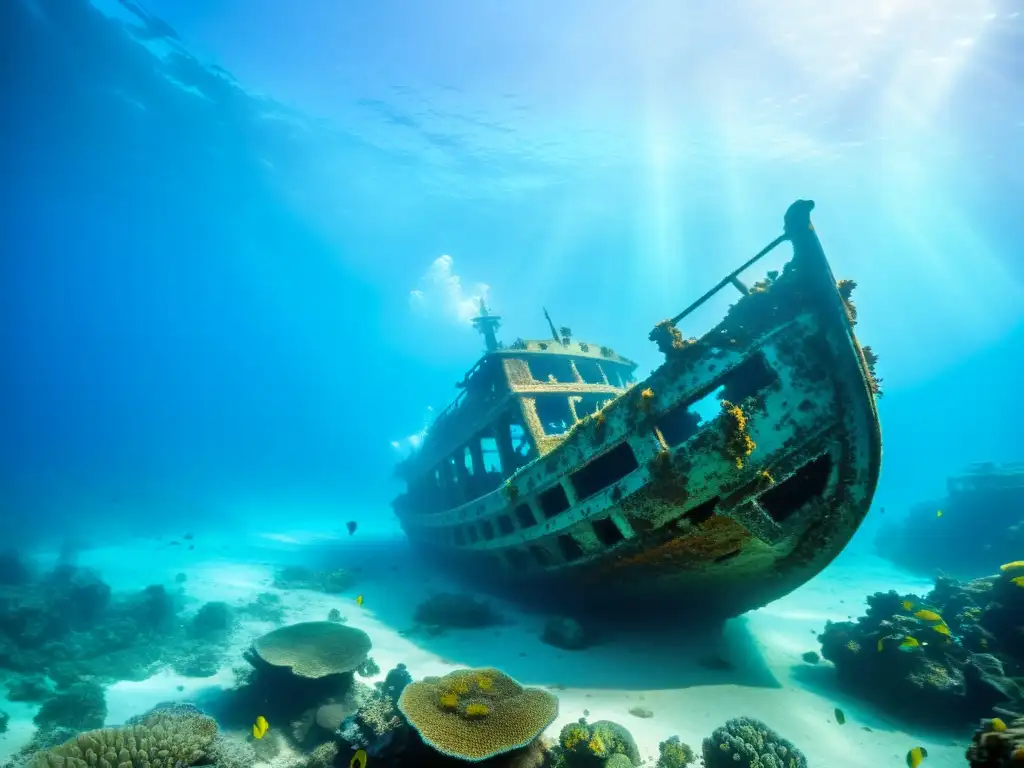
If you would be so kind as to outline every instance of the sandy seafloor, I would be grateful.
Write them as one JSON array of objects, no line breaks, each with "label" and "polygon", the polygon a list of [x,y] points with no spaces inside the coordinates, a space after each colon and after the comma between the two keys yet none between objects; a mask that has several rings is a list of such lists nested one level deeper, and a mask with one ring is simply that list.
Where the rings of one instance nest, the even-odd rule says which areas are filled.
[{"label": "sandy seafloor", "polygon": [[[248,603],[260,592],[276,592],[286,608],[285,623],[326,619],[329,609],[338,608],[351,625],[369,633],[381,674],[403,661],[415,679],[467,666],[495,666],[527,686],[550,687],[560,700],[560,715],[547,734],[556,739],[560,728],[589,711],[589,720],[608,719],[621,723],[633,734],[649,766],[657,760],[659,742],[675,734],[700,753],[701,740],[729,718],[745,715],[762,720],[806,753],[811,768],[860,768],[904,765],[908,749],[921,744],[930,752],[925,768],[966,765],[964,753],[969,735],[911,733],[868,705],[835,691],[829,664],[808,665],[800,656],[808,650],[821,651],[816,636],[827,620],[843,620],[863,614],[866,594],[891,589],[922,594],[930,588],[929,580],[903,573],[882,560],[846,553],[810,583],[777,602],[730,622],[722,636],[709,639],[688,638],[683,630],[621,634],[584,651],[562,651],[539,641],[546,615],[524,614],[498,600],[491,600],[510,623],[497,628],[448,631],[438,637],[399,633],[412,627],[413,608],[432,592],[464,590],[412,563],[402,540],[369,542],[358,534],[329,556],[333,567],[353,567],[361,580],[351,594],[331,595],[305,590],[276,590],[270,585],[277,565],[311,564],[333,546],[327,539],[292,533],[260,537],[255,541],[214,545],[198,536],[196,550],[187,553],[162,541],[138,540],[129,548],[91,549],[80,554],[79,565],[95,568],[115,590],[137,590],[154,583],[172,584],[175,574],[185,572],[184,589],[193,611],[206,601],[220,600],[236,606]],[[115,725],[163,701],[188,701],[210,686],[232,686],[232,667],[246,664],[240,655],[251,639],[275,627],[269,623],[241,622],[223,668],[215,677],[187,678],[166,671],[142,682],[121,682],[107,688],[108,725]],[[8,732],[0,737],[0,763],[30,739],[37,706],[0,701],[0,709],[12,715]],[[697,661],[717,654],[736,664],[735,670],[711,670]],[[655,716],[641,719],[628,712],[637,705],[651,709]],[[846,713],[845,726],[835,723],[834,707]],[[364,594],[364,606],[355,605],[355,593]],[[623,623],[628,623],[629,606],[623,606]]]}]

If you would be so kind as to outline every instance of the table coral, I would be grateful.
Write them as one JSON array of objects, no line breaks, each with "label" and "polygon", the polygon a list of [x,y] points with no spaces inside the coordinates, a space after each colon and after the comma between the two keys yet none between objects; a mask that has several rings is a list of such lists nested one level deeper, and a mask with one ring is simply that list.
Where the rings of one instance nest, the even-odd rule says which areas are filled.
[{"label": "table coral", "polygon": [[543,690],[523,687],[499,670],[486,668],[458,670],[441,678],[429,677],[406,686],[398,702],[399,709],[426,744],[442,754],[472,762],[476,762],[529,746],[558,715],[558,702],[555,696]]},{"label": "table coral", "polygon": [[260,662],[279,668],[288,668],[295,676],[314,679],[336,674],[352,672],[365,662],[372,645],[369,636],[361,630],[327,621],[315,621],[295,624],[280,628],[258,638],[252,644],[251,655],[246,657],[256,665]]}]

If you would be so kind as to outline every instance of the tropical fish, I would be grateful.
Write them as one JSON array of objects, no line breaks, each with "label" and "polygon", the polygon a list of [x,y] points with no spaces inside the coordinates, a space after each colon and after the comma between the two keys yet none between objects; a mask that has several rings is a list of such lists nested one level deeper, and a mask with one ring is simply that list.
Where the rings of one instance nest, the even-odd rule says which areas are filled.
[{"label": "tropical fish", "polygon": [[349,534],[350,535],[354,534],[357,529],[357,521],[347,521],[346,524],[346,528]]},{"label": "tropical fish", "polygon": [[1004,721],[998,717],[996,717],[991,719],[990,723],[993,731],[998,732],[1006,731],[1007,727]]},{"label": "tropical fish", "polygon": [[837,724],[844,725],[846,721],[845,715],[841,709],[835,707],[834,712]]},{"label": "tropical fish", "polygon": [[363,595],[358,595],[355,599],[357,605],[361,607],[363,605],[364,601]]},{"label": "tropical fish", "polygon": [[883,649],[884,640],[889,639],[891,639],[887,637],[885,638],[879,638],[877,642],[877,652],[881,652]]},{"label": "tropical fish", "polygon": [[899,650],[906,652],[914,650],[920,647],[921,643],[915,638],[911,636],[907,636],[899,645]]},{"label": "tropical fish", "polygon": [[1010,571],[1015,570],[1024,569],[1024,560],[1015,561],[1001,565],[1000,568],[1001,571]]},{"label": "tropical fish", "polygon": [[943,512],[941,509],[937,511],[937,518],[941,518],[943,516]]},{"label": "tropical fish", "polygon": [[906,600],[902,602],[903,609],[908,611],[912,610],[914,606],[913,602],[909,600]]},{"label": "tropical fish", "polygon": [[926,609],[922,609],[915,612],[913,615],[921,620],[931,622],[942,622],[942,617],[936,612]]},{"label": "tropical fish", "polygon": [[1024,576],[1019,576],[1011,579],[1012,583],[1020,587],[1024,588]]},{"label": "tropical fish", "polygon": [[936,625],[932,626],[932,630],[941,635],[947,638],[951,639],[952,635],[951,631],[946,623],[941,623]]},{"label": "tropical fish", "polygon": [[920,747],[915,747],[908,751],[906,761],[908,768],[918,768],[928,755],[926,748],[918,746]]},{"label": "tropical fish", "polygon": [[253,726],[253,737],[258,740],[263,738],[269,729],[269,725],[266,719],[262,715],[257,717],[255,724]]},{"label": "tropical fish", "polygon": [[364,749],[359,749],[354,754],[350,762],[350,768],[366,768],[367,760],[367,754]]}]

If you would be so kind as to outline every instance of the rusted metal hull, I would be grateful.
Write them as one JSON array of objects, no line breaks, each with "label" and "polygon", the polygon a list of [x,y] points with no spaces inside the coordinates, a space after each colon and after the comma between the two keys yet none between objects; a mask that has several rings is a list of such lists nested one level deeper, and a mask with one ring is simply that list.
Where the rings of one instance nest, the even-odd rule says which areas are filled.
[{"label": "rusted metal hull", "polygon": [[[786,237],[794,246],[794,257],[777,279],[756,285],[707,336],[687,342],[673,331],[661,340],[667,361],[647,379],[576,425],[570,434],[519,471],[500,489],[454,509],[426,514],[412,506],[395,506],[409,539],[444,563],[475,574],[479,581],[513,588],[523,596],[561,600],[567,610],[605,605],[616,611],[624,601],[697,611],[704,617],[736,615],[784,595],[814,576],[842,550],[867,514],[878,478],[882,450],[872,371],[853,333],[852,307],[839,292],[806,212],[789,210]],[[719,416],[698,424],[691,407],[714,392],[722,401]]]}]

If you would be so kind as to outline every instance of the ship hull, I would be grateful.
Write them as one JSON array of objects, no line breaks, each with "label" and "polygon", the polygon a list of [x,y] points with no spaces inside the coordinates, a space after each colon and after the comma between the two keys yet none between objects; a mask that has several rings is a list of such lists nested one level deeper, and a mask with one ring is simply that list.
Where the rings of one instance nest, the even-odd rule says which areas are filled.
[{"label": "ship hull", "polygon": [[[477,583],[503,588],[530,602],[560,604],[563,611],[621,611],[623,605],[649,604],[680,617],[715,618],[737,615],[785,595],[817,574],[846,546],[869,510],[882,459],[872,371],[854,335],[852,306],[839,292],[810,221],[799,214],[786,222],[795,255],[781,276],[740,299],[720,326],[699,340],[666,343],[666,363],[597,414],[583,419],[569,434],[493,492],[454,509],[427,514],[413,506],[395,507],[410,540],[443,564],[472,575]],[[718,413],[699,420],[697,412],[710,401]]]}]

